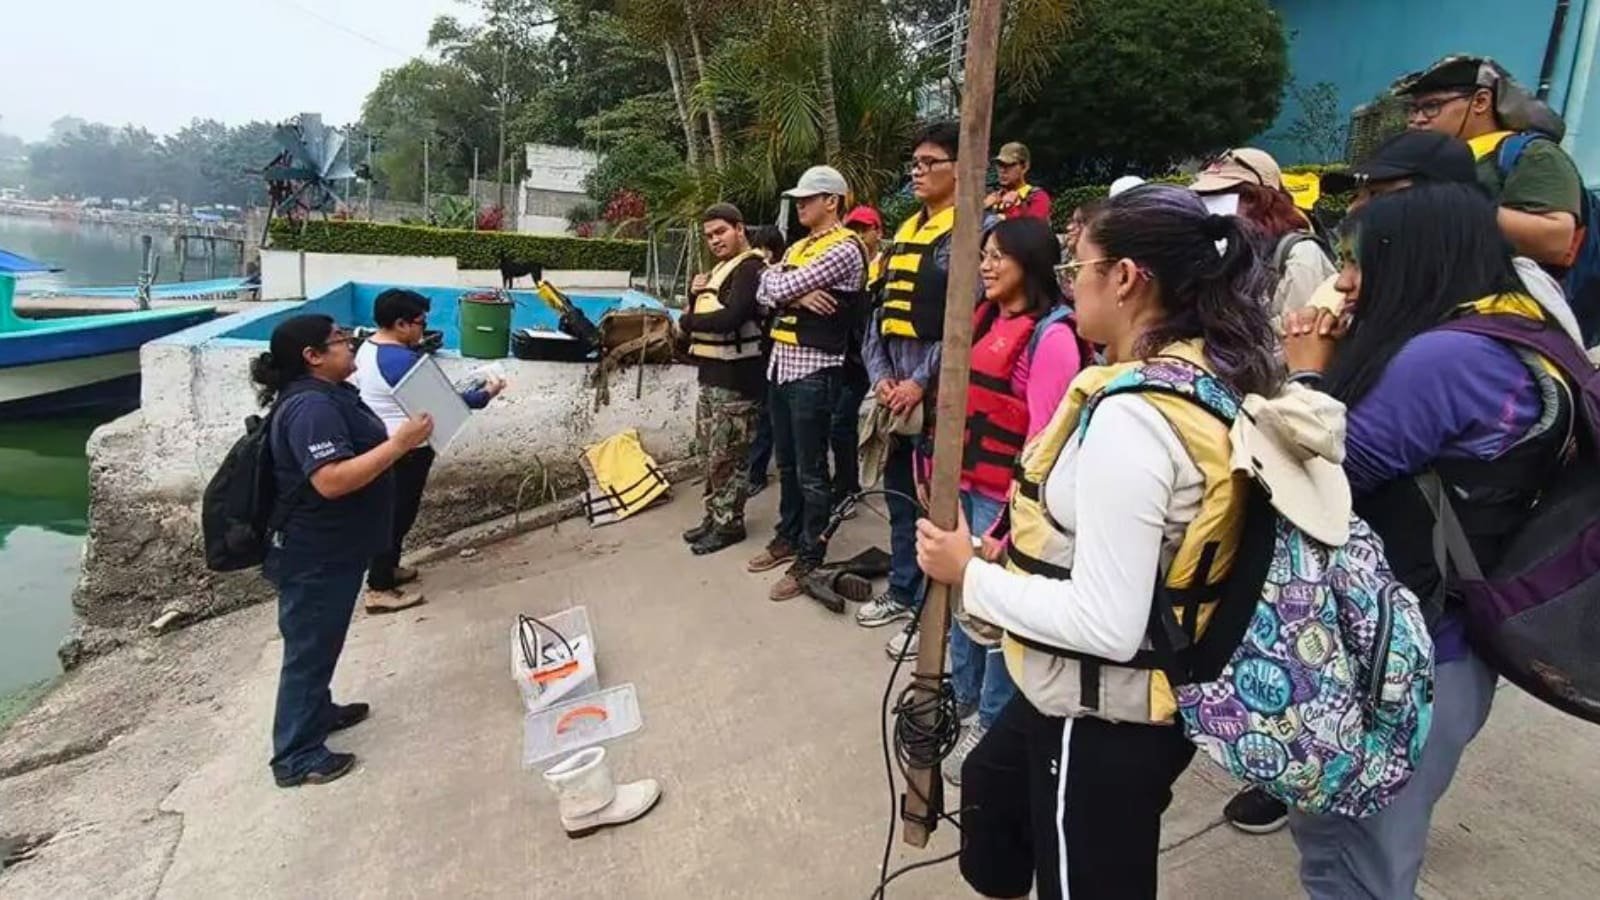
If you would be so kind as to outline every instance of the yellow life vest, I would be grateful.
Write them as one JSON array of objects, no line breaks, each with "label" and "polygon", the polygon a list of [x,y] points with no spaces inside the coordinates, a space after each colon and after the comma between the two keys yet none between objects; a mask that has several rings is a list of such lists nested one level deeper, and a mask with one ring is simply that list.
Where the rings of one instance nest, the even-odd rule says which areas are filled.
[{"label": "yellow life vest", "polygon": [[938,267],[930,259],[939,244],[950,239],[955,217],[953,206],[927,218],[920,212],[906,220],[896,231],[890,251],[880,330],[883,336],[925,340],[942,340],[948,272]]},{"label": "yellow life vest", "polygon": [[[1013,572],[1063,579],[1070,577],[1075,540],[1048,510],[1043,487],[1073,435],[1080,434],[1082,417],[1102,393],[1135,392],[1166,419],[1205,479],[1199,511],[1186,528],[1154,601],[1170,603],[1177,621],[1192,640],[1203,634],[1218,603],[1218,593],[1232,567],[1244,518],[1245,484],[1232,473],[1229,427],[1197,394],[1222,403],[1216,395],[1225,392],[1211,378],[1198,340],[1172,344],[1160,356],[1144,361],[1085,369],[1075,380],[1052,420],[1022,451],[1010,502],[1011,541],[1005,565]],[[1001,642],[1008,671],[1030,702],[1046,715],[1089,716],[1112,721],[1155,724],[1172,722],[1177,705],[1166,675],[1157,669],[1149,643],[1128,663],[1108,661],[1041,644],[1007,633]]]},{"label": "yellow life vest", "polygon": [[[733,331],[722,332],[692,331],[690,335],[689,354],[697,358],[727,361],[760,357],[762,331],[760,325],[752,318],[742,323]],[[691,308],[692,314],[698,316],[720,311],[725,308],[720,299],[720,291],[727,278],[748,259],[764,257],[761,250],[749,249],[731,258],[719,263],[712,269],[705,288],[695,295]]]},{"label": "yellow life vest", "polygon": [[1515,132],[1509,131],[1496,131],[1467,140],[1467,144],[1473,153],[1475,160],[1481,161],[1496,151],[1504,140],[1512,136]]},{"label": "yellow life vest", "polygon": [[[864,291],[864,283],[851,292],[835,289],[829,291],[840,307],[832,316],[820,316],[793,304],[786,308],[773,319],[770,335],[776,343],[794,346],[806,346],[832,353],[844,354],[849,346],[855,320],[859,314]],[[781,264],[785,269],[796,269],[817,261],[827,252],[842,243],[851,242],[866,261],[867,251],[859,236],[849,229],[840,225],[819,235],[814,235],[788,249]]]}]

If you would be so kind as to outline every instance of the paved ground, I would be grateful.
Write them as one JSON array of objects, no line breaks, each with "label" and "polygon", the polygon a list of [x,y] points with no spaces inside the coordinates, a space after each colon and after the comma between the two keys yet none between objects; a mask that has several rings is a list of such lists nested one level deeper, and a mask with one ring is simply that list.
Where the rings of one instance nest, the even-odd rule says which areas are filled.
[{"label": "paved ground", "polygon": [[[428,606],[392,618],[357,618],[336,685],[338,697],[373,702],[374,718],[334,743],[361,755],[359,771],[333,786],[281,792],[272,786],[265,764],[278,649],[270,608],[251,609],[93,663],[0,741],[0,837],[55,835],[30,860],[0,875],[0,897],[219,897],[866,898],[875,884],[889,807],[879,742],[878,709],[889,667],[881,648],[889,630],[868,632],[804,599],[780,605],[765,600],[766,578],[743,573],[744,551],[694,561],[676,536],[697,517],[690,486],[674,504],[599,532],[575,521],[427,569]],[[1437,818],[1423,897],[1593,897],[1600,872],[1592,837],[1600,823],[1600,779],[1593,766],[1594,731],[1507,689]],[[572,843],[561,833],[550,794],[521,763],[520,702],[509,676],[509,626],[515,612],[546,613],[586,603],[597,632],[603,681],[636,683],[646,726],[611,749],[620,775],[658,777],[666,788],[662,806],[642,822]],[[1247,838],[1218,823],[1227,781],[1197,762],[1182,782],[1164,831],[1163,895],[1244,900],[1295,896],[1294,853],[1287,836]],[[912,873],[891,887],[889,897],[970,897],[948,864]],[[925,853],[895,848],[896,865],[953,850],[957,837],[946,826]],[[883,532],[870,512],[845,527],[846,551]],[[775,500],[769,491],[752,510],[753,531],[770,528]]]}]

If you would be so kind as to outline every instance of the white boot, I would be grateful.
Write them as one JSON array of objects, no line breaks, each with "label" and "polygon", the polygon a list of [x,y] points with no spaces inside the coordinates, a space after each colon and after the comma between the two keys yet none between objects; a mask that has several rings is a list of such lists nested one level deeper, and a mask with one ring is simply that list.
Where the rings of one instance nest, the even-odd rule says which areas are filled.
[{"label": "white boot", "polygon": [[603,828],[622,824],[638,819],[650,811],[660,798],[660,786],[653,778],[618,785],[613,781],[603,747],[594,747],[577,752],[543,773],[545,781],[558,797],[562,823],[570,838],[585,837]]}]

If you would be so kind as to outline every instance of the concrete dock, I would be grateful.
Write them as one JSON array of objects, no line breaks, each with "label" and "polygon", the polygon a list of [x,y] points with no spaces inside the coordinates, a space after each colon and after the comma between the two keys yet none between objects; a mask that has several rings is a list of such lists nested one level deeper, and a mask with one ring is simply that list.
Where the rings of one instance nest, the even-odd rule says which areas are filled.
[{"label": "concrete dock", "polygon": [[[865,630],[806,599],[771,604],[765,590],[778,575],[749,576],[742,567],[774,523],[776,489],[752,502],[750,543],[708,559],[691,558],[677,534],[698,519],[698,485],[683,485],[675,502],[603,530],[574,520],[426,567],[428,605],[383,619],[358,613],[334,687],[337,699],[372,702],[373,718],[329,743],[361,755],[358,771],[333,785],[285,791],[273,787],[266,764],[279,649],[272,607],[253,607],[91,662],[0,740],[0,838],[23,836],[37,845],[32,858],[0,874],[0,897],[162,897],[866,898],[876,885],[890,807],[879,740],[879,708],[890,666],[882,648],[893,629]],[[1596,731],[1503,687],[1492,720],[1473,746],[1435,820],[1421,895],[1428,898],[1593,897],[1600,882],[1600,776],[1593,765]],[[553,798],[521,761],[521,705],[509,672],[509,630],[516,612],[546,613],[585,603],[596,633],[603,685],[636,684],[645,728],[610,747],[619,776],[660,778],[666,792],[659,808],[641,822],[573,842],[560,831]],[[1164,827],[1163,896],[1246,900],[1297,896],[1296,857],[1289,836],[1245,837],[1220,822],[1220,807],[1234,787],[1199,758],[1182,780]],[[952,863],[911,873],[889,887],[889,898],[971,897]],[[886,524],[867,511],[841,532],[840,552],[886,541]],[[957,847],[955,830],[944,825],[925,852],[895,844],[893,865],[933,858]]]}]

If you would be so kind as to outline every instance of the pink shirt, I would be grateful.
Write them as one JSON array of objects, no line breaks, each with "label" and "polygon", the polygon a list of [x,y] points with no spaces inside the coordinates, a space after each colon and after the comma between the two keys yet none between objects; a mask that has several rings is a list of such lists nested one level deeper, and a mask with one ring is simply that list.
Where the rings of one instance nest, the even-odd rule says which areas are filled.
[{"label": "pink shirt", "polygon": [[[1027,436],[1030,440],[1050,421],[1063,399],[1072,380],[1083,367],[1077,338],[1067,322],[1057,322],[1048,327],[1039,342],[1031,361],[1026,351],[1019,356],[1012,373],[1011,386],[1013,394],[1026,400],[1029,412]],[[1006,501],[1006,495],[974,487],[963,477],[961,489],[976,492],[996,500]]]}]

